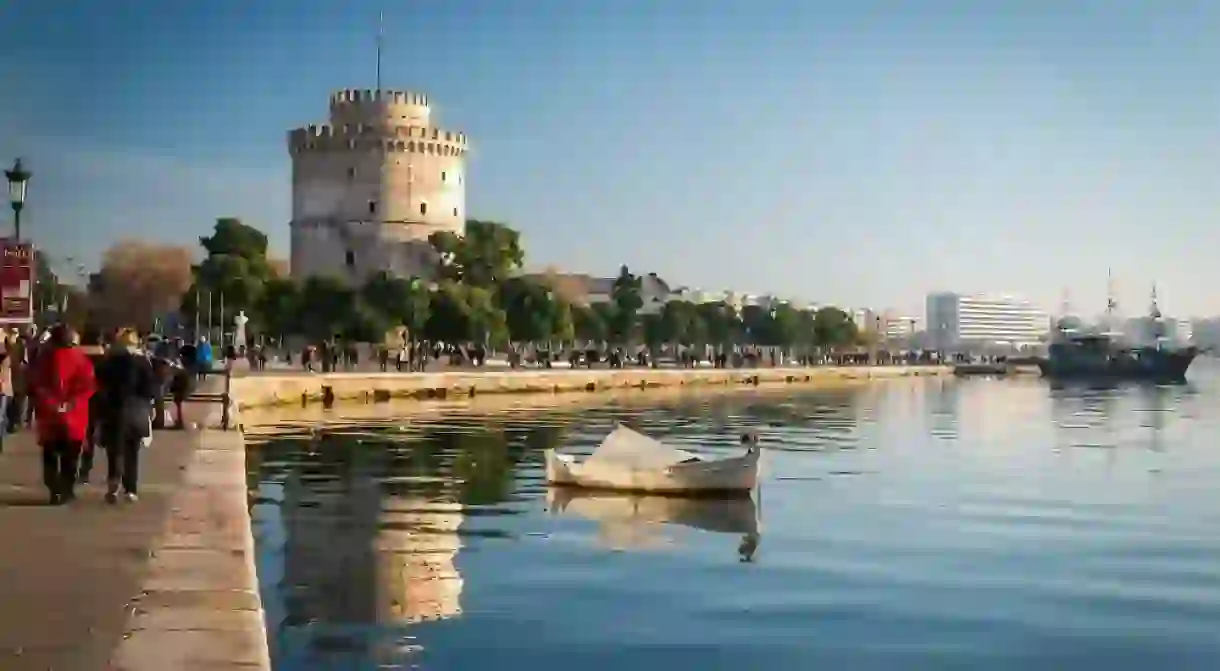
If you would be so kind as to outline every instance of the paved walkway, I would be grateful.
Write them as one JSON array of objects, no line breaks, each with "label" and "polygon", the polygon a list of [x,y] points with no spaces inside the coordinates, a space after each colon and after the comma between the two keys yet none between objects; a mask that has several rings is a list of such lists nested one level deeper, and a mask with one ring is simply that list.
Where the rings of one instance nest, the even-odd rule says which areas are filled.
[{"label": "paved walkway", "polygon": [[[67,506],[50,507],[41,480],[41,456],[30,431],[8,436],[0,459],[0,647],[0,668],[4,671],[90,671],[106,669],[113,650],[123,637],[133,599],[139,592],[153,553],[151,549],[164,530],[172,496],[180,485],[196,444],[192,432],[158,431],[142,459],[140,501],[109,506],[103,501],[105,473],[104,453],[99,452],[89,485],[78,486],[78,499]],[[188,420],[207,410],[201,404],[187,413]]]}]

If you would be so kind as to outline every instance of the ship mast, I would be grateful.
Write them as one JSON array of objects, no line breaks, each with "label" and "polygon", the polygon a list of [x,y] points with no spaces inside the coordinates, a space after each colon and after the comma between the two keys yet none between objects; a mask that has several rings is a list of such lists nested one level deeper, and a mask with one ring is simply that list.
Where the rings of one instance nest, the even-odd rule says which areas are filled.
[{"label": "ship mast", "polygon": [[1116,328],[1115,320],[1118,308],[1118,304],[1115,298],[1113,275],[1111,269],[1107,269],[1107,299],[1105,323],[1106,332],[1103,334],[1109,336],[1116,336],[1121,334]]},{"label": "ship mast", "polygon": [[1165,338],[1164,318],[1158,306],[1157,291],[1156,283],[1153,283],[1151,291],[1151,297],[1149,314],[1152,324],[1152,334],[1158,346]]},{"label": "ship mast", "polygon": [[1060,316],[1055,322],[1056,328],[1061,336],[1065,336],[1078,330],[1073,325],[1073,316],[1069,290],[1066,287],[1062,292],[1061,297]]}]

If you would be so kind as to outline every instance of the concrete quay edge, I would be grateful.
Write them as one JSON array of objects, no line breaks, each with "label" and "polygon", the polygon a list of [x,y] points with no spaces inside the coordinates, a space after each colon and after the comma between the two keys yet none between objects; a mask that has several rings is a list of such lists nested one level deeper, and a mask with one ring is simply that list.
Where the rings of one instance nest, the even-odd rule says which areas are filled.
[{"label": "concrete quay edge", "polygon": [[361,372],[309,373],[270,372],[235,375],[231,382],[232,410],[322,402],[329,396],[332,401],[357,400],[386,400],[402,398],[433,399],[459,398],[488,394],[545,394],[688,386],[710,386],[800,384],[818,385],[841,381],[857,381],[903,377],[952,375],[952,368],[948,366],[823,366],[738,369],[597,369],[587,370],[553,369],[441,372],[435,373]]},{"label": "concrete quay edge", "polygon": [[266,622],[259,589],[251,515],[249,511],[245,443],[241,431],[219,431],[219,409],[203,407],[187,419],[202,417],[204,429],[195,434],[196,445],[178,491],[173,496],[164,530],[156,542],[140,594],[132,602],[125,633],[112,655],[112,668],[117,671],[212,670],[271,671]]}]

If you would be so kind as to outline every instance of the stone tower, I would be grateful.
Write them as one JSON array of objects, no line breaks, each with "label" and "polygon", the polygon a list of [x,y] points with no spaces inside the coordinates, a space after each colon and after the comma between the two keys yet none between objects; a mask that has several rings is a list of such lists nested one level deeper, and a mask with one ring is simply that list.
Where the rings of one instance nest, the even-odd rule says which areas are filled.
[{"label": "stone tower", "polygon": [[330,96],[330,124],[293,129],[287,136],[292,165],[291,272],[294,278],[331,274],[358,284],[370,274],[385,270],[401,276],[429,276],[436,261],[426,238],[437,230],[464,234],[466,136],[433,126],[428,98],[415,92],[383,90],[343,90]]}]

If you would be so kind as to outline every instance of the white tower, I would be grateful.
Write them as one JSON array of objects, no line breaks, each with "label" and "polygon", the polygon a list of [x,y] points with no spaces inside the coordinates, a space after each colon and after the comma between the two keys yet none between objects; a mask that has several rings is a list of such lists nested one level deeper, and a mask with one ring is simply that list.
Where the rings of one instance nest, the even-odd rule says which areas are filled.
[{"label": "white tower", "polygon": [[297,279],[313,275],[334,275],[358,284],[371,274],[385,270],[403,276],[429,276],[435,260],[426,239],[437,230],[464,234],[465,210],[465,156],[468,149],[466,135],[433,126],[428,98],[418,92],[379,90],[341,90],[330,97],[330,123],[294,129],[289,133],[288,144],[292,162],[291,274]]}]

